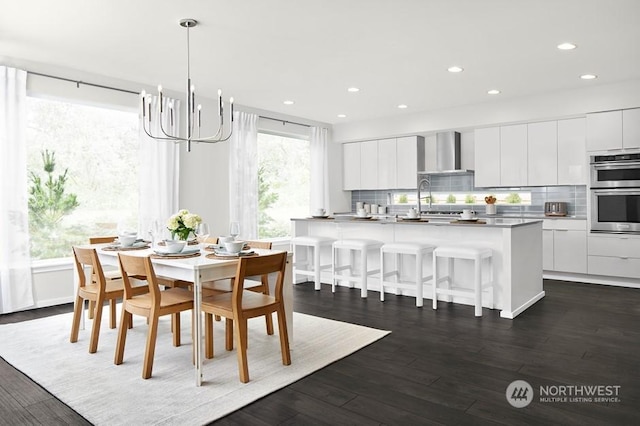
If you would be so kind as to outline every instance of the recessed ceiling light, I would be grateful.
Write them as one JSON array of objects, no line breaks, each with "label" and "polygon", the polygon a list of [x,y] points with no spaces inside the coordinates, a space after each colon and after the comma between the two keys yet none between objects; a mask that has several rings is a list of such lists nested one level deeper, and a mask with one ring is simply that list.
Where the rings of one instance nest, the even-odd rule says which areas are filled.
[{"label": "recessed ceiling light", "polygon": [[348,92],[353,92],[351,93],[359,92],[360,90],[359,88],[355,87],[350,87],[346,90],[348,90]]},{"label": "recessed ceiling light", "polygon": [[285,100],[283,103],[286,105],[293,105],[294,103],[294,101],[289,100]]},{"label": "recessed ceiling light", "polygon": [[585,75],[581,75],[580,78],[586,80],[596,79],[597,77],[597,75],[589,74],[583,74]]},{"label": "recessed ceiling light", "polygon": [[397,107],[400,109],[405,109],[409,107],[405,104],[399,104]]},{"label": "recessed ceiling light", "polygon": [[502,92],[499,91],[501,90],[493,89],[492,90],[488,90],[487,93],[491,95],[496,95]]},{"label": "recessed ceiling light", "polygon": [[575,44],[567,42],[566,42],[558,45],[557,46],[558,49],[563,50],[572,50],[576,48],[577,47]]},{"label": "recessed ceiling light", "polygon": [[337,117],[340,118],[345,118],[348,117],[344,114],[338,114]]},{"label": "recessed ceiling light", "polygon": [[452,73],[459,73],[463,71],[464,69],[462,67],[456,66],[452,66],[448,68],[448,71]]}]

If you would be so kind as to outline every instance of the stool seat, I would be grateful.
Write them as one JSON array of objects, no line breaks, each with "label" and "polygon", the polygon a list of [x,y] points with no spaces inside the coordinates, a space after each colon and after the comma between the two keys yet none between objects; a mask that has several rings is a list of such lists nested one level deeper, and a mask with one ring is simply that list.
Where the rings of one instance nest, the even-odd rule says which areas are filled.
[{"label": "stool seat", "polygon": [[[321,274],[322,270],[331,268],[332,264],[321,264],[321,248],[330,246],[336,239],[320,236],[298,236],[291,239],[291,245],[294,256],[293,265],[293,276],[295,281],[296,275],[300,275],[313,277],[315,290],[321,290]],[[297,247],[306,247],[306,256],[304,260],[299,260],[300,254]]]},{"label": "stool seat", "polygon": [[488,248],[484,248],[468,246],[438,246],[435,250],[436,254],[441,257],[449,257],[469,259],[483,259],[492,256],[492,250]]},{"label": "stool seat", "polygon": [[[380,249],[380,280],[381,284],[380,297],[381,302],[385,300],[385,287],[393,287],[398,295],[398,289],[402,288],[407,289],[415,289],[416,297],[416,307],[423,307],[423,288],[424,284],[432,279],[432,276],[423,276],[423,266],[424,256],[432,253],[437,246],[424,242],[395,242],[384,244]],[[402,255],[415,256],[415,269],[411,280],[402,280]],[[395,255],[395,270],[389,270],[385,269],[385,254],[390,255]],[[392,281],[387,277],[393,277]]]},{"label": "stool seat", "polygon": [[415,254],[421,250],[432,250],[436,248],[436,246],[432,244],[415,242],[395,242],[393,243],[386,243],[381,247],[387,252],[398,253]]},{"label": "stool seat", "polygon": [[[378,273],[380,269],[372,270],[368,269],[367,264],[367,260],[369,251],[379,249],[384,243],[380,241],[369,239],[343,239],[333,242],[332,247],[333,256],[332,273],[332,292],[335,292],[337,279],[352,282],[360,282],[361,288],[361,298],[367,298],[367,276]],[[346,265],[339,265],[339,250],[349,250],[350,262]],[[354,275],[355,252],[359,252],[360,262],[360,275]],[[348,270],[349,274],[341,274],[340,271]]]}]

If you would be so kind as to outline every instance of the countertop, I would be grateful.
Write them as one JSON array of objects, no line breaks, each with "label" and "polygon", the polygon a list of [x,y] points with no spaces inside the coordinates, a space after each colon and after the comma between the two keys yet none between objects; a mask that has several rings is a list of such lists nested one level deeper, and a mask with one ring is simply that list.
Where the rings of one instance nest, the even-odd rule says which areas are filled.
[{"label": "countertop", "polygon": [[531,225],[538,223],[542,223],[542,218],[517,218],[495,217],[486,217],[481,218],[476,222],[466,222],[458,221],[455,217],[451,216],[442,215],[435,217],[424,217],[419,220],[405,220],[387,215],[376,215],[368,219],[362,218],[358,218],[353,215],[336,215],[335,217],[331,216],[327,218],[292,218],[291,221],[308,221],[333,223],[366,224],[375,224],[384,225],[395,224],[405,226],[444,226],[481,227],[508,228]]}]

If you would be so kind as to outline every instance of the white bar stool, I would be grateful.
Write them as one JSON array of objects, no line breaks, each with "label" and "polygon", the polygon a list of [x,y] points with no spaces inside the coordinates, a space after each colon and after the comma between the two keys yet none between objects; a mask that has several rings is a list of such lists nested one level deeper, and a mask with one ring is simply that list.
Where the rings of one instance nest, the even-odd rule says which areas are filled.
[{"label": "white bar stool", "polygon": [[[433,284],[432,297],[433,309],[437,309],[437,296],[440,294],[450,296],[456,296],[474,299],[475,311],[475,316],[482,316],[482,293],[484,288],[489,288],[491,292],[491,297],[489,305],[492,310],[494,306],[493,280],[492,250],[489,248],[480,248],[468,246],[439,246],[433,252]],[[454,259],[461,259],[472,260],[474,263],[474,285],[473,290],[453,287],[454,283],[453,273],[454,271]],[[438,258],[444,258],[448,259],[449,276],[441,277],[438,276]],[[487,259],[489,266],[490,276],[488,282],[482,283],[482,261]],[[439,288],[438,284],[444,281],[448,284],[448,288]]]},{"label": "white bar stool", "polygon": [[[316,236],[300,236],[294,237],[291,241],[291,245],[294,257],[293,264],[293,271],[294,283],[297,275],[313,277],[315,286],[315,290],[321,290],[321,274],[322,270],[331,268],[332,264],[321,265],[321,248],[330,246],[336,240],[331,238]],[[297,247],[306,247],[306,257],[303,261],[299,260],[299,255]]]},{"label": "white bar stool", "polygon": [[[336,280],[342,280],[350,282],[360,282],[361,288],[361,298],[367,298],[367,276],[378,273],[381,269],[369,270],[367,266],[368,251],[377,250],[383,245],[382,241],[363,239],[346,239],[333,242],[332,286],[332,292],[335,292],[336,284]],[[349,264],[340,266],[339,263],[339,250],[349,250],[350,259]],[[360,275],[354,275],[355,255],[359,251],[360,259]],[[349,274],[339,274],[339,271],[348,270]]]},{"label": "white bar stool", "polygon": [[[380,300],[384,302],[385,296],[385,287],[394,287],[397,295],[398,288],[416,289],[416,307],[423,307],[423,288],[424,284],[432,279],[432,276],[423,277],[423,260],[426,255],[431,255],[436,247],[432,244],[411,242],[397,242],[384,244],[380,250],[380,280],[381,284],[380,295]],[[410,255],[415,256],[416,267],[414,276],[412,281],[401,280],[402,276],[402,269],[401,265],[402,255]],[[395,270],[387,271],[384,266],[385,254],[395,254]],[[393,276],[393,281],[390,281],[385,278]]]}]

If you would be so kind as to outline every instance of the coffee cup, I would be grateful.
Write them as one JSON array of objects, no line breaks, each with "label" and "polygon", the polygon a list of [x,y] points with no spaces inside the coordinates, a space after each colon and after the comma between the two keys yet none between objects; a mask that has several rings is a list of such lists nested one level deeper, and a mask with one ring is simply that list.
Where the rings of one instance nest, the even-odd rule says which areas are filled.
[{"label": "coffee cup", "polygon": [[463,209],[461,216],[461,218],[466,220],[474,218],[475,214],[472,210],[468,209]]},{"label": "coffee cup", "polygon": [[364,207],[364,202],[356,202],[356,211],[360,209],[363,209]]},{"label": "coffee cup", "polygon": [[234,238],[230,236],[222,236],[218,237],[218,244],[220,245],[224,245],[224,243],[229,242],[234,240]]},{"label": "coffee cup", "polygon": [[363,207],[362,209],[358,209],[356,213],[357,213],[358,216],[363,217],[367,216],[367,212]]},{"label": "coffee cup", "polygon": [[317,208],[319,209],[314,210],[314,216],[324,216],[326,212],[326,210],[322,208]]},{"label": "coffee cup", "polygon": [[412,208],[408,211],[407,216],[410,218],[416,218],[418,217],[418,213],[416,209],[414,208]]},{"label": "coffee cup", "polygon": [[122,234],[118,235],[118,239],[120,243],[123,247],[128,247],[132,246],[135,242],[138,236],[134,233],[125,233],[127,234]]}]

